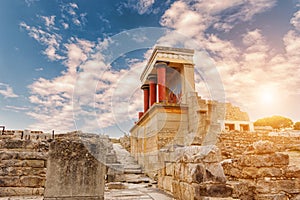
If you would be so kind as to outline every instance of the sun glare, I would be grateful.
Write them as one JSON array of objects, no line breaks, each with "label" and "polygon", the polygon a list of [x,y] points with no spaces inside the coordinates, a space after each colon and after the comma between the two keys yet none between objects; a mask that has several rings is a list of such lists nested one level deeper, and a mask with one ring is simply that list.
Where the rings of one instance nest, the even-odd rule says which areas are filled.
[{"label": "sun glare", "polygon": [[261,99],[262,103],[267,104],[269,104],[273,102],[273,97],[272,93],[268,92],[264,92],[261,97]]}]

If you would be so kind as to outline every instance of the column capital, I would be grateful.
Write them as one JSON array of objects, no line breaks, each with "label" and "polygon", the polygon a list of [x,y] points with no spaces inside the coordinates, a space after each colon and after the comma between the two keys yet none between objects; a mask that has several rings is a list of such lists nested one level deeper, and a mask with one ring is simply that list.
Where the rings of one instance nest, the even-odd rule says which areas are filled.
[{"label": "column capital", "polygon": [[157,76],[156,74],[149,74],[147,78],[149,81],[153,81],[156,82]]},{"label": "column capital", "polygon": [[149,84],[143,84],[141,87],[142,90],[149,89]]},{"label": "column capital", "polygon": [[164,67],[164,68],[168,66],[168,63],[167,62],[159,61],[155,63],[155,67],[158,68]]}]

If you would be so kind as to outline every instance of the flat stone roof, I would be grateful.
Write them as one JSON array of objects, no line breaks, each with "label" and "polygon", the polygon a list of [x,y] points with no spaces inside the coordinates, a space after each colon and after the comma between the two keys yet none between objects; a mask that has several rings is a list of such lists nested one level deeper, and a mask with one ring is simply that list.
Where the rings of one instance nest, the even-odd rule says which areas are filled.
[{"label": "flat stone roof", "polygon": [[194,49],[179,48],[160,46],[156,46],[153,51],[148,61],[146,66],[143,71],[139,79],[143,82],[141,83],[145,82],[145,81],[147,77],[146,77],[152,70],[154,65],[156,61],[162,61],[177,62],[188,63],[192,64],[193,62]]}]

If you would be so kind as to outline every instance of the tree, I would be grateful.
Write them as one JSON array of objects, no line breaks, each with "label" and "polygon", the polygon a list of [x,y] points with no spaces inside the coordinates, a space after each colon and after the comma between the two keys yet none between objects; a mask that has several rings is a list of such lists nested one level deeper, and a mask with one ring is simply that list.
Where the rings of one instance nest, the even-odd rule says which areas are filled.
[{"label": "tree", "polygon": [[260,119],[259,119],[255,122],[254,123],[255,126],[270,126],[274,129],[278,129],[283,128],[292,127],[293,123],[294,122],[290,119],[282,116],[271,116],[273,117],[268,117]]},{"label": "tree", "polygon": [[296,122],[294,125],[294,130],[300,130],[300,122]]}]

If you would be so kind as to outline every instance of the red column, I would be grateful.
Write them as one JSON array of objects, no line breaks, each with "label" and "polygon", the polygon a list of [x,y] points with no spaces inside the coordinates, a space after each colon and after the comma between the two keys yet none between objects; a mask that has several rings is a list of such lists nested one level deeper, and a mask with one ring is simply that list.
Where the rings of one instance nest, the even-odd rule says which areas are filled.
[{"label": "red column", "polygon": [[146,112],[149,108],[149,85],[147,84],[143,84],[141,88],[143,90],[144,96],[144,113],[146,113]]},{"label": "red column", "polygon": [[156,101],[156,75],[152,74],[151,73],[148,77],[149,83],[149,88],[150,106],[152,106]]},{"label": "red column", "polygon": [[143,115],[144,113],[143,112],[139,112],[138,115],[138,119],[140,119]]},{"label": "red column", "polygon": [[166,102],[166,70],[167,64],[163,62],[159,62],[155,64],[155,66],[157,70],[157,75],[158,93],[158,101],[161,102]]}]

